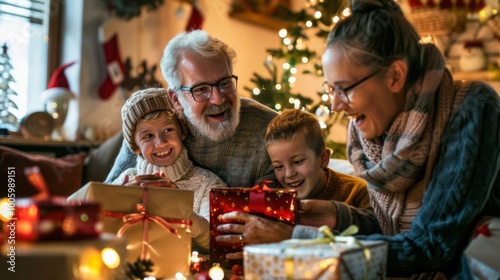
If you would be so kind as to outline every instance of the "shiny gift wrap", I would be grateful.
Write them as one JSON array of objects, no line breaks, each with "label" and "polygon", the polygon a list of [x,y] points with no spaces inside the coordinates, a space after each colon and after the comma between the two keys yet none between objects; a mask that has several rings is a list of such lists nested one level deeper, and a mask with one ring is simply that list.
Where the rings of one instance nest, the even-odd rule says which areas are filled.
[{"label": "shiny gift wrap", "polygon": [[189,275],[189,265],[191,250],[191,240],[190,221],[193,211],[193,192],[184,190],[164,188],[146,188],[131,186],[121,186],[90,182],[70,197],[71,200],[92,200],[100,203],[102,208],[103,231],[113,233],[123,237],[127,240],[128,248],[127,262],[133,263],[139,258],[144,260],[149,259],[153,264],[152,276],[159,278],[166,278],[173,277],[179,272],[185,275]]},{"label": "shiny gift wrap", "polygon": [[100,207],[99,204],[90,202],[76,203],[68,203],[55,199],[36,200],[29,198],[17,199],[14,216],[10,223],[15,225],[16,239],[21,240],[33,241],[50,240],[78,239],[93,238],[99,235],[101,226],[99,216]]},{"label": "shiny gift wrap", "polygon": [[105,233],[96,238],[81,240],[52,241],[36,242],[20,241],[16,242],[15,247],[6,243],[0,246],[0,279],[18,280],[35,279],[66,280],[111,280],[126,279],[125,276],[126,265],[124,261],[126,254],[126,241],[111,234]]},{"label": "shiny gift wrap", "polygon": [[264,279],[345,279],[358,280],[385,279],[387,252],[387,243],[376,241],[359,241],[361,247],[352,242],[338,242],[318,243],[301,240],[289,240],[278,243],[244,246],[244,259],[245,279],[251,280]]},{"label": "shiny gift wrap", "polygon": [[241,264],[241,261],[230,261],[225,258],[225,254],[242,251],[243,244],[236,245],[217,242],[215,239],[219,234],[216,227],[221,224],[236,221],[228,221],[222,220],[221,216],[226,213],[234,211],[244,212],[267,218],[273,220],[282,222],[294,226],[297,212],[297,198],[295,190],[277,189],[267,187],[264,181],[262,184],[249,188],[215,188],[210,190],[210,259],[214,262],[219,263],[224,267],[231,267],[235,264]]}]

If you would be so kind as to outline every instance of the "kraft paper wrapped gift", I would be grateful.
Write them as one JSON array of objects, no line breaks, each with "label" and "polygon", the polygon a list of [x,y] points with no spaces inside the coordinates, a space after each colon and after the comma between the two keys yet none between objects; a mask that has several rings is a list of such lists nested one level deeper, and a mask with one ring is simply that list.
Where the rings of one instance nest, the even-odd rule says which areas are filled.
[{"label": "kraft paper wrapped gift", "polygon": [[475,279],[500,279],[500,264],[499,260],[500,248],[500,217],[491,217],[479,226],[476,231],[473,238],[464,252],[470,271],[474,278]]},{"label": "kraft paper wrapped gift", "polygon": [[[352,243],[353,237],[336,237],[340,240],[346,240],[346,242],[317,243],[309,240],[289,240],[277,243],[244,246],[244,274],[246,280],[269,279],[347,279],[351,280],[378,279],[385,279],[387,256],[387,243],[379,241],[358,241],[362,246]],[[369,257],[365,254],[369,251]]]},{"label": "kraft paper wrapped gift", "polygon": [[217,226],[223,223],[233,222],[235,221],[225,221],[220,218],[222,214],[234,211],[246,212],[291,225],[295,224],[296,213],[297,209],[297,198],[295,190],[279,189],[266,187],[267,180],[261,184],[250,188],[237,188],[233,187],[223,188],[215,188],[210,190],[210,257],[211,261],[219,263],[224,267],[229,268],[236,264],[241,264],[241,261],[228,260],[224,257],[227,253],[238,252],[242,251],[242,245],[227,244],[216,242],[215,238],[219,235],[217,230]]},{"label": "kraft paper wrapped gift", "polygon": [[[114,234],[102,234],[97,238],[81,240],[49,241],[37,242],[19,241],[14,244],[8,244],[6,243],[1,246],[0,263],[0,279],[20,280],[31,279],[74,280],[112,280],[125,279],[126,265],[124,259],[126,255],[126,242],[123,238],[119,238]],[[102,256],[104,251],[104,259]]]},{"label": "kraft paper wrapped gift", "polygon": [[127,262],[134,263],[139,258],[144,260],[148,259],[153,262],[153,269],[152,276],[159,278],[174,277],[177,272],[187,275],[189,274],[189,264],[191,252],[191,240],[190,221],[193,211],[193,191],[165,188],[147,188],[132,186],[122,186],[112,185],[95,182],[90,182],[68,198],[70,200],[90,200],[100,203],[102,211],[103,232],[109,232],[124,236],[128,243],[128,251]]}]

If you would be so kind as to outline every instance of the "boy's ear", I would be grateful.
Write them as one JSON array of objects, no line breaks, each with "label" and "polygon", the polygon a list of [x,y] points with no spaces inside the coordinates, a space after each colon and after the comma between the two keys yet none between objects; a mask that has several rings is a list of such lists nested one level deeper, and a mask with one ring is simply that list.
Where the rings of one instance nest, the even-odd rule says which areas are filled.
[{"label": "boy's ear", "polygon": [[330,159],[330,158],[332,151],[328,148],[324,150],[321,155],[321,166],[322,168],[326,168],[328,166]]},{"label": "boy's ear", "polygon": [[175,108],[178,112],[182,112],[182,106],[181,106],[177,95],[173,90],[169,89],[168,92],[169,98],[173,104]]},{"label": "boy's ear", "polygon": [[136,148],[134,151],[135,154],[140,155],[141,155],[141,152],[139,148]]}]

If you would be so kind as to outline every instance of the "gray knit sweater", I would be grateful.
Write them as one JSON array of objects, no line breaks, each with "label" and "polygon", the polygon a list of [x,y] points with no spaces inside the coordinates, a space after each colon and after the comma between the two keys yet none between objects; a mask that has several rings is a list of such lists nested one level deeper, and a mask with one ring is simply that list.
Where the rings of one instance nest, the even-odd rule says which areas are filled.
[{"label": "gray knit sweater", "polygon": [[[475,225],[481,216],[500,216],[500,99],[491,87],[483,83],[474,83],[458,109],[457,114],[450,119],[441,138],[441,149],[430,181],[425,192],[422,206],[411,227],[410,231],[392,236],[377,234],[366,236],[370,240],[383,240],[389,242],[388,263],[388,276],[404,276],[429,271],[440,271],[460,279],[467,278],[467,275],[460,274],[464,268],[460,266],[463,251],[468,242]],[[357,224],[363,230],[363,234],[381,232],[372,211],[356,209],[340,203],[335,203],[339,211],[337,230],[341,230],[351,224]],[[294,229],[293,238],[312,238],[318,236],[316,228],[299,226]]]},{"label": "gray knit sweater", "polygon": [[[274,179],[274,171],[266,150],[264,137],[267,129],[268,124],[278,113],[265,106],[253,100],[246,98],[240,98],[241,102],[240,121],[234,136],[222,142],[214,142],[199,134],[190,126],[190,133],[184,143],[188,151],[189,157],[196,165],[202,167],[211,171],[218,175],[228,186],[241,187],[245,187],[252,186],[256,183],[264,179]],[[112,182],[125,170],[135,165],[136,155],[131,152],[124,140],[121,149],[112,169],[104,182]]]}]

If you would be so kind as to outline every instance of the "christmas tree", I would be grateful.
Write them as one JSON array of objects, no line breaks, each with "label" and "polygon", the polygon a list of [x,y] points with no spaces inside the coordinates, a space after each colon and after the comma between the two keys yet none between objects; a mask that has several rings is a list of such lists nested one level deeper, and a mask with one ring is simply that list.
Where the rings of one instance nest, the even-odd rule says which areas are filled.
[{"label": "christmas tree", "polygon": [[12,131],[18,131],[19,123],[17,118],[12,112],[12,110],[17,110],[18,108],[14,101],[10,98],[18,95],[11,87],[11,83],[15,82],[11,74],[10,73],[13,68],[10,63],[10,59],[7,53],[8,48],[5,42],[2,47],[3,51],[0,57],[0,127],[5,128]]},{"label": "christmas tree", "polygon": [[[302,64],[305,68],[301,74],[323,76],[322,67],[320,61],[320,55],[306,45],[311,36],[316,36],[324,42],[334,24],[349,12],[346,1],[332,0],[307,0],[304,8],[296,12],[282,6],[276,15],[283,21],[289,26],[280,30],[279,35],[282,39],[282,43],[279,49],[267,49],[268,56],[264,64],[268,72],[266,77],[255,72],[251,81],[256,84],[255,88],[244,87],[251,93],[252,98],[277,111],[281,111],[288,108],[300,108],[315,114],[319,119],[326,138],[332,126],[340,119],[341,115],[331,113],[329,109],[331,105],[328,95],[323,92],[317,92],[320,102],[315,102],[299,92],[295,92],[294,88],[298,66]],[[327,147],[333,150],[332,157],[345,158],[345,145],[327,141]],[[277,66],[279,62],[281,67]]]}]

